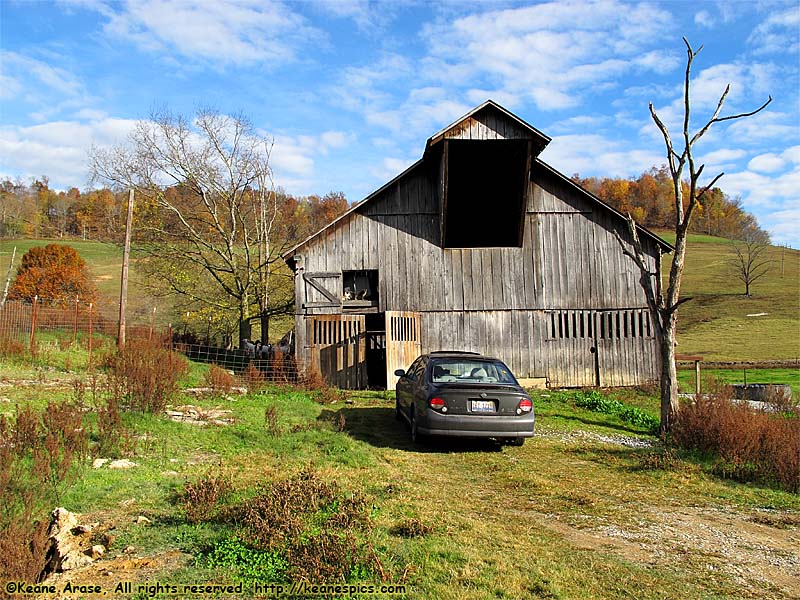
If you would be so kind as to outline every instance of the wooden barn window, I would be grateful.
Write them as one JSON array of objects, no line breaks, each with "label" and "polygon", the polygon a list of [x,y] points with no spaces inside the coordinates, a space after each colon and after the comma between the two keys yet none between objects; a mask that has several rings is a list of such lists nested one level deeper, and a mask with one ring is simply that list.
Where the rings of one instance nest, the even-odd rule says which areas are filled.
[{"label": "wooden barn window", "polygon": [[444,237],[444,248],[496,247],[521,247],[522,243],[525,208],[524,203],[527,186],[528,146],[527,141],[515,140],[449,140],[446,152],[446,168],[443,209]]},{"label": "wooden barn window", "polygon": [[548,339],[570,339],[577,338],[616,339],[644,337],[649,338],[653,336],[649,312],[646,308],[636,310],[602,311],[579,310],[575,311],[548,311],[549,316]]},{"label": "wooden barn window", "polygon": [[379,288],[378,285],[379,277],[378,270],[351,270],[353,271],[342,271],[342,301],[343,307],[350,308],[377,306],[379,302],[378,292]]}]

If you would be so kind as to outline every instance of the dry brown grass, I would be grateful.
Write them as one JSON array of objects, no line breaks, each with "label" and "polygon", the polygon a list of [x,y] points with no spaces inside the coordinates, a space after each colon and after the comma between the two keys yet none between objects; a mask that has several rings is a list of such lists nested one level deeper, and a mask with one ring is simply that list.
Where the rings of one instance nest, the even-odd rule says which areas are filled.
[{"label": "dry brown grass", "polygon": [[179,381],[187,371],[187,360],[182,356],[151,342],[135,340],[128,343],[122,351],[112,355],[106,361],[109,372],[108,387],[111,394],[121,409],[139,412],[160,413],[178,390]]},{"label": "dry brown grass", "polygon": [[749,404],[732,402],[729,389],[718,385],[713,392],[683,407],[678,416],[673,433],[673,440],[679,447],[698,451],[702,454],[716,459],[715,473],[741,481],[760,481],[776,483],[786,490],[794,492],[800,491],[800,415],[796,412],[769,412],[753,408]]}]

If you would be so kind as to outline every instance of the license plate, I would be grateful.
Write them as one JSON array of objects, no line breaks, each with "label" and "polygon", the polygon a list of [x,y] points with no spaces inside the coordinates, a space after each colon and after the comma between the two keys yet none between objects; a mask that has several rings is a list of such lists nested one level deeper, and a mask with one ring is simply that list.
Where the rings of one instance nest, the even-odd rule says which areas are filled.
[{"label": "license plate", "polygon": [[473,400],[471,403],[471,408],[472,412],[487,412],[485,413],[495,412],[495,405],[493,401],[489,400]]}]

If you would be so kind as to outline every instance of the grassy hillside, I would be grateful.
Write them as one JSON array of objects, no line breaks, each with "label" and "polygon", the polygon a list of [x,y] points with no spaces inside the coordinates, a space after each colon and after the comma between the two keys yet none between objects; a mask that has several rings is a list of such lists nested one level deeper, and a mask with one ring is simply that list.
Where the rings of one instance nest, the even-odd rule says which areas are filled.
[{"label": "grassy hillside", "polygon": [[[768,256],[772,262],[769,273],[752,285],[752,298],[744,297],[744,286],[736,277],[735,271],[729,262],[734,253],[731,240],[702,235],[690,235],[681,296],[691,296],[693,300],[683,305],[679,311],[678,353],[703,355],[706,360],[727,361],[796,360],[800,355],[800,251],[775,247],[770,248]],[[674,234],[661,232],[662,238],[674,243]],[[664,273],[668,274],[670,254],[664,257]],[[747,316],[765,313],[761,316]]]},{"label": "grassy hillside", "polygon": [[[19,240],[0,240],[0,290],[4,284],[13,248],[16,247],[16,256],[14,262],[14,274],[18,269],[22,256],[33,247],[51,244],[63,244],[74,247],[87,263],[100,296],[99,305],[107,310],[113,310],[118,307],[122,261],[122,248],[114,244],[94,241],[72,240],[53,240],[19,239]],[[135,259],[131,261],[128,300],[130,318],[135,319],[139,318],[144,319],[148,317],[153,306],[158,307],[156,315],[165,315],[169,312],[163,301],[150,298],[144,291],[136,269]]]}]

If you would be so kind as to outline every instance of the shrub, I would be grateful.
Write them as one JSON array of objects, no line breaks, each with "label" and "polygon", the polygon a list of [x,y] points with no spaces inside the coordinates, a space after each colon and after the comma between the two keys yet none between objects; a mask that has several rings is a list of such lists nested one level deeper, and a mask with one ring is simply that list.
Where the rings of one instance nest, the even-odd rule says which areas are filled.
[{"label": "shrub", "polygon": [[576,395],[575,400],[575,405],[581,408],[592,411],[606,414],[615,415],[621,420],[626,423],[646,429],[652,433],[656,433],[659,429],[660,423],[657,418],[643,411],[637,407],[629,406],[615,399],[605,396],[596,390],[589,392],[581,392]]},{"label": "shrub", "polygon": [[327,383],[319,372],[315,370],[311,370],[306,379],[303,386],[307,391],[311,392],[314,401],[323,404],[335,403],[344,401],[346,397],[346,393],[342,390],[331,386]]},{"label": "shrub", "polygon": [[162,412],[171,398],[178,391],[178,381],[187,373],[187,363],[185,357],[145,341],[130,341],[122,351],[110,356],[106,361],[109,372],[108,385],[112,396],[120,408],[133,411],[155,413]]},{"label": "shrub", "polygon": [[240,374],[240,378],[243,382],[250,392],[255,392],[265,388],[267,381],[265,376],[251,361],[245,370]]},{"label": "shrub", "polygon": [[729,393],[719,390],[715,393],[697,398],[694,402],[684,405],[678,414],[672,436],[673,443],[682,448],[697,451],[703,455],[716,459],[714,471],[722,476],[744,481],[759,481],[778,484],[782,488],[794,492],[800,491],[800,419],[796,413],[772,413],[752,408],[748,404],[731,402]]},{"label": "shrub", "polygon": [[212,520],[217,517],[222,504],[232,490],[231,479],[221,475],[216,476],[209,474],[194,482],[186,483],[180,497],[183,508],[189,522],[195,524]]},{"label": "shrub", "polygon": [[277,408],[271,405],[265,406],[264,415],[264,425],[266,430],[269,435],[277,437],[282,433],[281,429],[278,423]]},{"label": "shrub", "polygon": [[85,262],[74,248],[66,245],[49,244],[31,248],[22,258],[17,274],[8,294],[8,300],[22,300],[32,301],[35,295],[46,301],[59,302],[73,301],[77,294],[85,302],[93,302],[97,293]]},{"label": "shrub", "polygon": [[226,370],[212,363],[204,376],[205,384],[215,392],[228,394],[234,386],[236,386],[236,379]]},{"label": "shrub", "polygon": [[70,484],[75,474],[75,466],[86,453],[87,437],[83,422],[84,413],[80,406],[68,403],[58,404],[51,402],[41,414],[27,406],[19,409],[13,422],[0,414],[0,558],[0,580],[22,580],[30,582],[37,582],[45,566],[48,547],[47,530],[49,522],[47,516],[53,505],[58,503],[64,487]]}]

